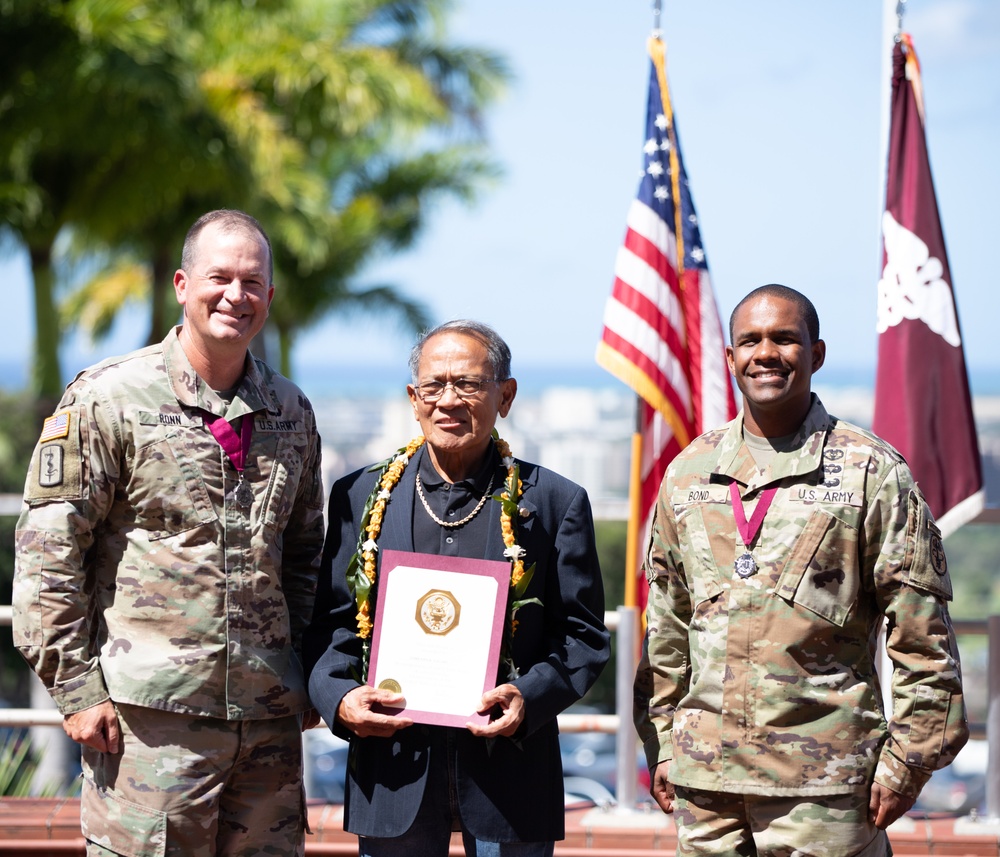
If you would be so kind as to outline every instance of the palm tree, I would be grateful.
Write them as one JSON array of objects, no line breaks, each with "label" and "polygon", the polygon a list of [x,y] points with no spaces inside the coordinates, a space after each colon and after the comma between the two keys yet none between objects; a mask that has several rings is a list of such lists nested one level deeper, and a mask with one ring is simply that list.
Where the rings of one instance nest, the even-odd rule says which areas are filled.
[{"label": "palm tree", "polygon": [[[210,126],[218,133],[221,124],[190,94],[198,92],[176,46],[183,46],[184,3],[161,2],[154,15],[135,2],[24,0],[0,5],[0,55],[5,56],[0,90],[0,212],[4,231],[13,235],[29,252],[35,297],[36,331],[33,388],[45,402],[58,396],[62,386],[57,347],[65,328],[56,304],[56,241],[73,229],[102,234],[113,222],[140,221],[159,210],[186,183],[196,186],[219,175],[218,161],[233,169],[228,153],[189,147],[186,162],[179,159],[192,117],[200,127],[202,142]],[[191,167],[178,178],[176,165],[186,163]]]},{"label": "palm tree", "polygon": [[[403,298],[390,284],[362,287],[357,281],[367,261],[413,242],[425,220],[428,200],[444,193],[470,199],[480,183],[496,173],[482,154],[477,134],[481,108],[496,94],[506,75],[501,62],[487,52],[449,47],[443,37],[445,0],[260,0],[252,7],[239,1],[165,0],[154,7],[136,0],[37,0],[0,4],[0,48],[11,71],[0,106],[0,209],[3,224],[31,253],[37,309],[36,391],[52,396],[60,390],[57,344],[62,329],[75,322],[96,335],[106,332],[125,301],[146,300],[150,307],[149,341],[159,340],[177,315],[169,288],[185,228],[203,211],[222,206],[250,209],[269,226],[282,283],[272,314],[286,373],[296,334],[336,308],[393,309],[406,326],[420,326],[428,321],[418,302]],[[96,273],[65,302],[65,323],[56,310],[54,246],[67,233]]]},{"label": "palm tree", "polygon": [[406,299],[392,283],[360,285],[365,265],[373,258],[411,246],[425,223],[430,203],[439,195],[451,195],[470,202],[477,182],[494,174],[492,166],[473,153],[451,148],[436,152],[425,152],[394,162],[368,161],[364,169],[337,177],[337,196],[345,201],[327,217],[327,253],[318,264],[307,265],[280,240],[275,242],[275,255],[278,268],[296,287],[277,290],[270,317],[279,341],[281,372],[288,373],[292,348],[298,335],[331,313],[378,313],[391,315],[401,328],[415,331],[428,327],[432,320],[422,302]]}]

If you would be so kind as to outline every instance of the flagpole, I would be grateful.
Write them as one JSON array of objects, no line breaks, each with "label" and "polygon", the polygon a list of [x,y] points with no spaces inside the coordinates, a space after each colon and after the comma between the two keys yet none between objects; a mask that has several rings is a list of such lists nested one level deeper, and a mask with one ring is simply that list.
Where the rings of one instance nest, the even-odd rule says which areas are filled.
[{"label": "flagpole", "polygon": [[[641,492],[643,443],[642,430],[642,398],[637,395],[635,410],[635,427],[631,441],[626,549],[624,607],[638,607],[638,573],[641,568],[640,545],[640,528],[642,524]],[[653,26],[650,38],[659,39],[663,36],[660,24],[661,8],[661,0],[653,0]]]},{"label": "flagpole", "polygon": [[[881,50],[880,101],[879,179],[878,188],[876,241],[878,255],[875,270],[881,273],[883,264],[882,219],[885,208],[888,167],[889,130],[891,113],[893,44],[902,28],[902,11],[905,0],[884,0],[883,5]],[[881,630],[878,636],[876,671],[880,679],[882,694],[883,711],[892,713],[893,703],[891,681],[893,666],[887,651],[886,622],[883,617]]]},{"label": "flagpole", "polygon": [[643,441],[642,437],[641,414],[642,400],[637,395],[635,411],[635,430],[632,436],[631,443],[626,547],[624,607],[638,607],[638,573],[641,566],[639,548],[641,517],[641,496]]},{"label": "flagpole", "polygon": [[882,50],[880,87],[879,177],[877,207],[877,227],[876,231],[878,256],[876,270],[881,271],[883,262],[882,255],[881,223],[885,205],[885,194],[888,166],[888,145],[891,107],[892,71],[892,53],[894,42],[898,39],[902,29],[903,12],[906,0],[883,0],[882,31]]},{"label": "flagpole", "polygon": [[[640,553],[640,529],[644,523],[642,516],[643,408],[643,399],[638,394],[635,399],[635,427],[631,442],[626,550],[626,574],[623,613],[633,618],[619,629],[618,677],[616,683],[616,710],[621,720],[630,707],[631,698],[631,683],[628,678],[634,674],[638,662],[639,648],[644,634],[636,634],[637,625],[644,627],[641,616],[637,624],[635,614],[638,604],[638,577],[642,564]],[[616,739],[616,764],[618,813],[628,815],[635,814],[637,801],[637,780],[636,739],[632,731],[620,727]],[[661,0],[653,0],[654,22],[651,38],[661,39],[660,20]],[[629,675],[622,676],[623,667]]]}]

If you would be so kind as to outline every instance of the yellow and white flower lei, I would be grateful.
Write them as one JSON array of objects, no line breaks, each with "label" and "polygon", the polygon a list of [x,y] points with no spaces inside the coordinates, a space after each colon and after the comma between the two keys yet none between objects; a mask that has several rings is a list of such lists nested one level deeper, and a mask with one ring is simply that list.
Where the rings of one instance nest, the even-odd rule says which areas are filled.
[{"label": "yellow and white flower lei", "polygon": [[[376,582],[378,539],[388,502],[405,469],[416,452],[425,442],[424,436],[418,436],[397,451],[395,455],[372,466],[371,470],[381,470],[362,513],[357,550],[350,560],[346,572],[348,585],[357,603],[357,636],[364,641],[364,668],[366,673],[372,626],[370,593]],[[525,550],[517,543],[517,518],[529,516],[519,505],[522,489],[518,464],[511,454],[510,447],[494,429],[493,438],[507,474],[500,494],[493,497],[501,503],[500,521],[505,555],[511,562],[511,585],[514,595],[509,607],[510,635],[515,633],[517,626],[516,613],[524,605],[529,603],[542,604],[538,598],[524,599],[523,595],[534,573],[534,564],[525,570],[524,563]],[[503,658],[511,678],[518,673],[509,652],[509,645],[505,645]]]}]

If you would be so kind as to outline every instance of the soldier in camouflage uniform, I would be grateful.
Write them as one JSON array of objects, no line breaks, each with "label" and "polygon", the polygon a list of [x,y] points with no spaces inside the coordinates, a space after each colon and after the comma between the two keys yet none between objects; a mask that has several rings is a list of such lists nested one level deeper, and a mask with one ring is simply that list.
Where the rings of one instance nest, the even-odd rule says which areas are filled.
[{"label": "soldier in camouflage uniform", "polygon": [[248,353],[248,344],[263,326],[273,293],[270,245],[258,222],[239,211],[219,211],[205,215],[190,229],[174,284],[185,322],[160,344],[100,363],[78,375],[43,428],[26,483],[25,506],[17,527],[17,565],[13,598],[15,643],[40,677],[63,715],[65,732],[83,745],[82,825],[89,854],[168,855],[296,855],[305,850],[300,729],[312,716],[298,650],[311,613],[323,536],[320,446],[312,407],[299,389]]},{"label": "soldier in camouflage uniform", "polygon": [[[829,415],[811,391],[811,376],[824,363],[825,349],[813,304],[796,291],[772,285],[754,291],[733,311],[728,364],[743,395],[743,411],[736,420],[695,440],[673,461],[661,486],[646,567],[650,588],[644,653],[636,676],[636,723],[651,771],[651,793],[666,813],[676,807],[680,854],[803,855],[841,856],[890,854],[884,829],[909,809],[932,772],[951,761],[968,739],[958,651],[947,608],[952,592],[939,531],[902,457],[883,440]],[[884,617],[887,621],[887,653],[892,662],[892,711],[884,715],[876,665],[876,642]]]}]

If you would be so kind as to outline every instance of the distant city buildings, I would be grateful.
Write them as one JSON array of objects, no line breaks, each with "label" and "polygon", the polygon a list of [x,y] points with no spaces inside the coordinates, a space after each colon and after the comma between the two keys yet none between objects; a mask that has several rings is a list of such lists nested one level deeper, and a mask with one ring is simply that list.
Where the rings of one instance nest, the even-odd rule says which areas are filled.
[{"label": "distant city buildings", "polygon": [[[631,438],[635,423],[635,396],[626,389],[554,386],[536,392],[520,392],[508,418],[498,423],[498,431],[508,441],[515,456],[541,464],[586,487],[598,519],[625,519],[627,507]],[[399,393],[364,396],[330,395],[313,399],[324,444],[324,475],[328,486],[340,476],[390,456],[419,430],[402,386]],[[987,489],[987,505],[1000,507],[1000,396],[976,397],[974,406]],[[817,391],[830,413],[865,427],[871,426],[872,392],[866,388],[819,387]]]}]

